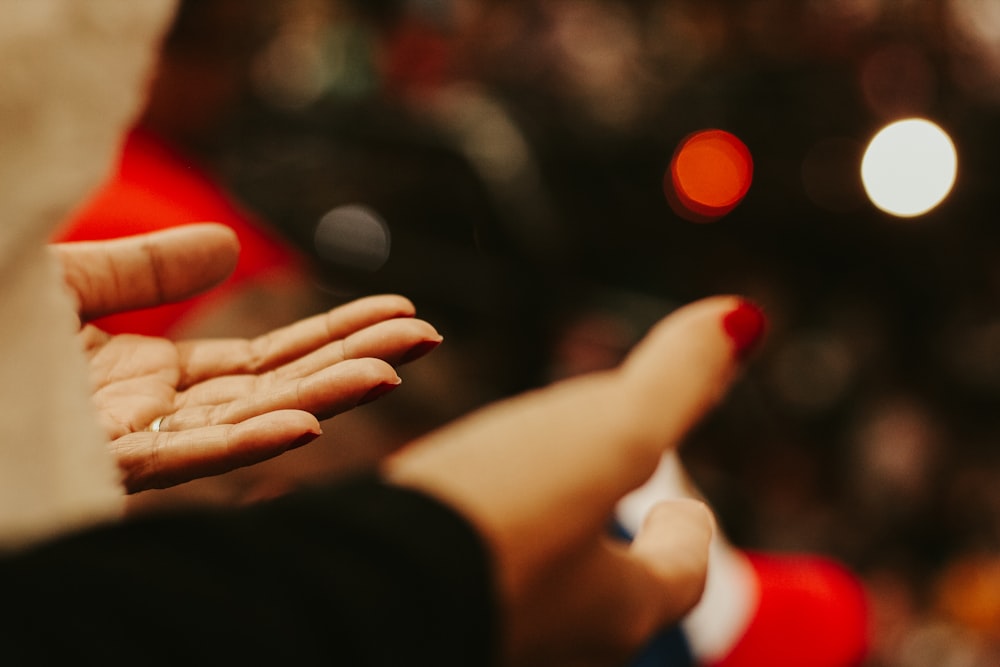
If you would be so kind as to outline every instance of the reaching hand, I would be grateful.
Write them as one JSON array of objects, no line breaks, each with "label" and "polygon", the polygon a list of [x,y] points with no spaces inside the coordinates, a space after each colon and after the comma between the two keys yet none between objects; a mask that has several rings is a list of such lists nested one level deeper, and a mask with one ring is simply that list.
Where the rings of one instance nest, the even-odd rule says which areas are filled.
[{"label": "reaching hand", "polygon": [[724,394],[742,359],[763,334],[764,320],[758,308],[732,297],[715,297],[681,308],[654,328],[618,369],[579,377],[491,406],[426,437],[388,458],[384,470],[389,481],[422,489],[453,505],[478,527],[494,555],[502,610],[507,665],[620,665],[658,629],[679,618],[697,602],[703,588],[713,521],[705,506],[694,500],[671,501],[656,507],[630,547],[610,540],[608,530],[617,501],[652,475],[664,451],[676,447],[685,434]]},{"label": "reaching hand", "polygon": [[319,422],[386,393],[401,382],[393,367],[426,354],[442,340],[432,325],[414,317],[414,305],[403,297],[391,295],[366,297],[253,339],[225,339],[178,341],[134,335],[110,335],[85,322],[103,315],[174,301],[202,291],[224,279],[234,267],[239,248],[234,234],[222,225],[202,224],[111,241],[58,244],[52,246],[64,270],[66,283],[76,300],[81,323],[80,337],[90,364],[94,400],[129,492],[165,487],[265,460],[309,441],[321,433]]}]

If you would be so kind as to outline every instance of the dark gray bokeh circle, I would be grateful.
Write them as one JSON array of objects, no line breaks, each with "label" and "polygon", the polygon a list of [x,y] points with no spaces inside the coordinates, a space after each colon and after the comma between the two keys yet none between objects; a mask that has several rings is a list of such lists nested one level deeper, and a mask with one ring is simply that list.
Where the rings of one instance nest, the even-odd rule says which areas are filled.
[{"label": "dark gray bokeh circle", "polygon": [[368,207],[361,205],[344,205],[333,209],[324,215],[317,225],[314,236],[314,244],[316,252],[321,259],[339,268],[367,272],[374,272],[383,266],[389,257],[391,242],[391,237],[389,227],[382,218]]}]

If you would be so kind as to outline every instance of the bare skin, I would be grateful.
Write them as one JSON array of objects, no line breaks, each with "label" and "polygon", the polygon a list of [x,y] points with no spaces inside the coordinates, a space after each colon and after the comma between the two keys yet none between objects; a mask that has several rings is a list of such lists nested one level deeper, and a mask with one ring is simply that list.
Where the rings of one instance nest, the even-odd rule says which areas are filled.
[{"label": "bare skin", "polygon": [[[95,403],[129,492],[165,487],[262,461],[312,440],[321,433],[320,421],[348,410],[397,386],[401,381],[394,367],[432,349],[442,338],[429,323],[416,318],[412,302],[396,295],[369,296],[252,339],[173,340],[133,335],[111,335],[86,322],[102,315],[181,299],[218,283],[232,270],[239,250],[234,234],[222,225],[195,225],[114,241],[53,245],[82,321],[79,336],[90,364]],[[160,417],[158,433],[146,430]]]},{"label": "bare skin", "polygon": [[[583,375],[489,406],[403,447],[380,464],[387,481],[430,493],[466,516],[483,537],[491,552],[500,602],[503,664],[518,667],[550,665],[599,666],[622,664],[660,629],[681,619],[697,602],[703,590],[715,526],[710,510],[699,500],[681,499],[657,504],[630,545],[612,540],[606,531],[618,501],[652,475],[663,453],[677,448],[688,431],[717,403],[739,371],[744,354],[722,322],[743,303],[736,297],[712,297],[677,310],[655,327],[618,368]],[[393,365],[441,341],[433,327],[413,317],[413,305],[400,296],[378,296],[358,301],[251,340],[199,340],[178,342],[135,336],[111,336],[85,323],[79,331],[91,364],[95,401],[130,490],[168,485],[263,460],[304,442],[319,431],[319,419],[350,409],[372,390],[399,382]],[[106,243],[56,247],[83,321],[112,311],[181,297],[225,275],[223,258],[236,251],[225,229],[210,224]],[[148,422],[163,414],[166,431],[146,432]]]},{"label": "bare skin", "polygon": [[613,665],[622,663],[660,628],[681,618],[699,600],[704,584],[714,520],[705,505],[695,500],[668,501],[654,508],[631,546],[612,541],[606,534],[617,501],[652,475],[663,453],[676,448],[689,429],[720,399],[740,368],[740,352],[721,322],[742,303],[734,297],[713,297],[682,308],[657,325],[618,368],[570,379],[486,408],[404,448],[384,462],[385,475],[395,483],[416,487],[458,508],[479,528],[494,554],[500,596],[503,602],[506,658],[509,665]]}]

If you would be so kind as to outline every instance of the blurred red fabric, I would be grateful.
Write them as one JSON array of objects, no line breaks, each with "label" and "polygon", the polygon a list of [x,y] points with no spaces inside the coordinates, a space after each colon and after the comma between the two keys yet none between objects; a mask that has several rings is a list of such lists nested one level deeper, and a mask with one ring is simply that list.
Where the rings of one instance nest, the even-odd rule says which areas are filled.
[{"label": "blurred red fabric", "polygon": [[858,667],[864,663],[869,645],[868,609],[866,593],[859,579],[838,562],[821,556],[749,553],[748,556],[760,583],[761,596],[758,608],[745,634],[727,656],[711,667]]},{"label": "blurred red fabric", "polygon": [[111,239],[201,222],[219,222],[235,230],[241,245],[241,254],[234,273],[221,285],[207,293],[182,302],[105,317],[95,323],[111,333],[137,333],[147,335],[166,336],[197,310],[227,296],[247,281],[273,270],[303,270],[305,265],[304,259],[276,232],[239,204],[196,162],[148,130],[135,128],[126,136],[118,165],[110,178],[80,210],[58,230],[53,238],[55,242]]}]

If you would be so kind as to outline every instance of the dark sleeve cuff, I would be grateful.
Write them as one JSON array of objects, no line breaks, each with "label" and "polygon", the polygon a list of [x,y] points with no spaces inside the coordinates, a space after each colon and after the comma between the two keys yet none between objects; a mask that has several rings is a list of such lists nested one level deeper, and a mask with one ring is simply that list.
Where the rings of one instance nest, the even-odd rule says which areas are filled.
[{"label": "dark sleeve cuff", "polygon": [[361,655],[376,657],[376,665],[420,665],[476,667],[495,664],[497,616],[491,557],[482,539],[466,519],[450,507],[419,491],[388,484],[368,473],[332,488],[318,491],[318,502],[312,503],[336,514],[340,540],[348,547],[342,567],[351,575],[334,579],[328,598],[354,601],[338,620],[350,631]]},{"label": "dark sleeve cuff", "polygon": [[17,664],[50,664],[69,647],[78,661],[105,664],[225,664],[249,660],[252,664],[341,665],[353,667],[473,667],[496,664],[498,617],[489,552],[473,527],[449,506],[416,491],[385,484],[373,474],[364,474],[332,485],[244,509],[176,513],[123,522],[56,540],[26,552],[0,558],[0,587],[5,597],[4,652]]}]

